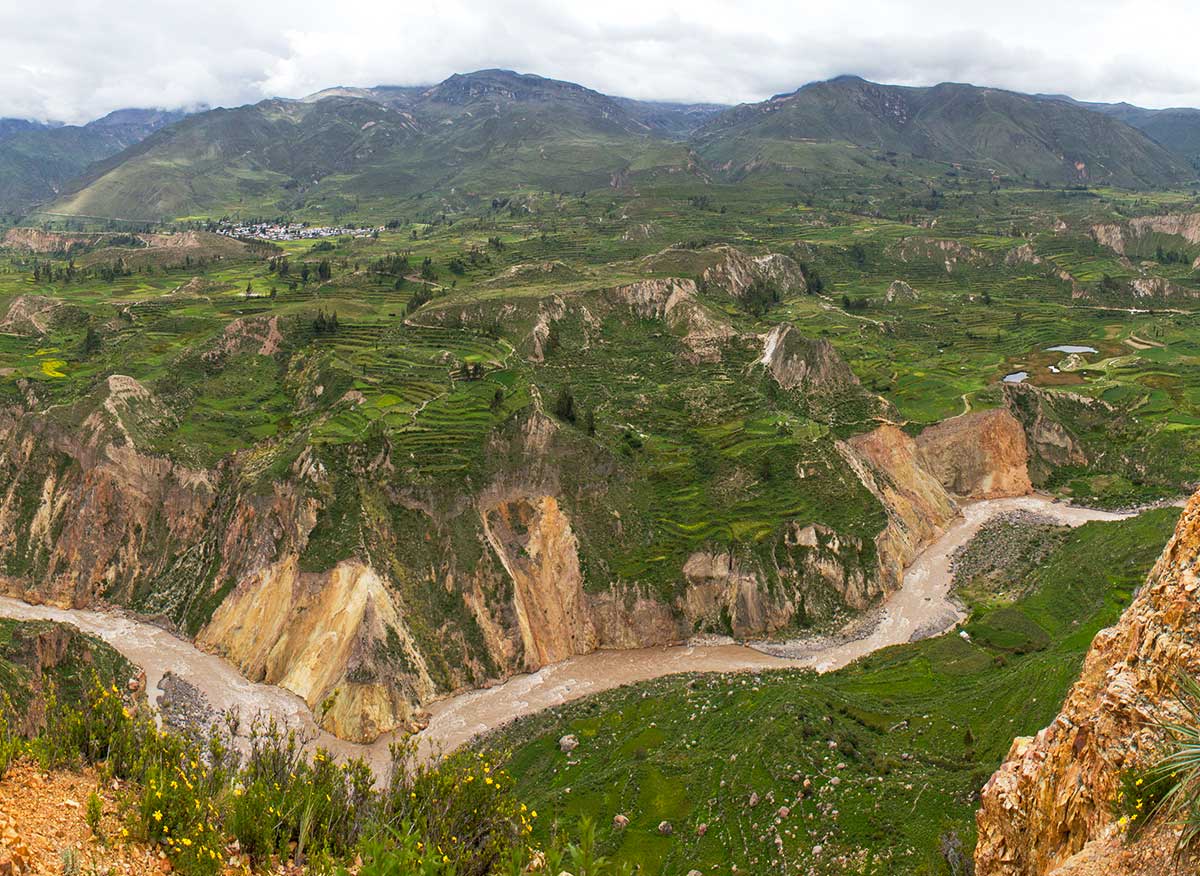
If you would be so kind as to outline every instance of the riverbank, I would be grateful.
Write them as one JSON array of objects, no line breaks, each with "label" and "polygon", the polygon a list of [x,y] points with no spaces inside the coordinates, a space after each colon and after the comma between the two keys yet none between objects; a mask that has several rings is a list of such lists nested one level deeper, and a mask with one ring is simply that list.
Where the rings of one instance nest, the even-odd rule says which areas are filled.
[{"label": "riverbank", "polygon": [[[742,644],[693,643],[650,649],[597,651],[515,677],[493,687],[456,694],[430,704],[430,722],[418,737],[425,754],[451,750],[516,718],[613,688],[683,672],[728,672],[796,668],[831,672],[879,649],[935,635],[954,627],[962,617],[962,608],[950,599],[953,552],[972,538],[989,519],[1016,511],[1034,511],[1074,527],[1093,520],[1117,520],[1133,514],[1074,507],[1041,495],[964,503],[961,516],[906,569],[902,585],[880,607],[853,621],[840,634],[781,642]],[[162,694],[163,677],[170,673],[184,679],[203,695],[215,711],[237,710],[246,720],[257,713],[305,733],[316,744],[342,756],[364,758],[381,774],[388,761],[388,746],[397,736],[388,733],[368,745],[345,741],[319,728],[304,700],[283,688],[249,681],[231,663],[158,626],[123,613],[33,605],[8,597],[0,597],[0,616],[28,620],[52,620],[75,625],[84,632],[98,636],[145,671],[148,697],[157,704]]]}]

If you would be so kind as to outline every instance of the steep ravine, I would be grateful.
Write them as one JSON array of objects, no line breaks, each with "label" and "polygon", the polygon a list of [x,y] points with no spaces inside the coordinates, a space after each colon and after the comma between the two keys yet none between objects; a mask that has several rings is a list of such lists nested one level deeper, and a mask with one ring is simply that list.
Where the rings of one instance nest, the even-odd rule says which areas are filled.
[{"label": "steep ravine", "polygon": [[[488,455],[505,463],[470,493],[414,489],[397,478],[387,445],[352,447],[324,457],[319,446],[304,446],[290,463],[267,473],[255,450],[235,454],[208,468],[177,462],[152,450],[170,412],[146,387],[128,376],[112,375],[85,399],[54,411],[7,409],[0,414],[0,590],[23,600],[71,608],[122,606],[191,634],[204,649],[228,658],[250,680],[281,686],[301,697],[329,732],[360,743],[415,724],[425,706],[450,692],[477,688],[599,649],[659,647],[686,641],[698,631],[728,633],[744,640],[778,636],[808,620],[868,610],[900,586],[904,568],[952,522],[962,500],[1029,493],[1024,430],[1006,409],[962,415],[913,437],[886,424],[827,449],[843,483],[883,509],[884,525],[874,537],[800,518],[785,525],[768,557],[704,544],[679,558],[674,589],[610,579],[588,546],[602,537],[620,545],[625,525],[603,494],[613,466],[536,405],[491,436]],[[866,392],[827,342],[805,340],[793,327],[781,327],[765,337],[760,367],[782,386],[813,397]],[[270,355],[274,328],[251,320],[221,337],[216,354]],[[564,488],[564,458],[596,468],[586,490]],[[869,397],[883,416],[888,403]]]}]

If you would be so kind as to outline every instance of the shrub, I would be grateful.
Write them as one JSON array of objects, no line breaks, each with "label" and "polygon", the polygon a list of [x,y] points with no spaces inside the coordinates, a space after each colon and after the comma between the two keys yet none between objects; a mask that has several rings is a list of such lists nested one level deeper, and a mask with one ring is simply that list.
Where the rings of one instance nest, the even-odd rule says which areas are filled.
[{"label": "shrub", "polygon": [[292,732],[284,732],[272,721],[264,724],[257,721],[250,726],[250,751],[229,794],[228,829],[256,864],[265,862],[271,854],[285,854],[293,841],[298,859],[314,854],[341,856],[351,853],[373,810],[373,776],[368,766],[359,759],[337,764],[325,749],[318,749],[310,759],[304,756],[305,741]]},{"label": "shrub", "polygon": [[0,780],[4,777],[10,765],[24,751],[24,744],[22,739],[17,733],[9,718],[14,711],[10,700],[6,694],[0,706]]},{"label": "shrub", "polygon": [[[555,873],[564,862],[582,876],[609,876],[620,872],[595,851],[594,831],[586,823],[578,844],[540,851],[528,847],[536,813],[513,797],[513,783],[495,755],[464,751],[428,761],[417,757],[415,741],[392,747],[392,771],[383,790],[375,788],[375,776],[363,761],[336,762],[324,749],[308,755],[307,740],[270,722],[251,722],[244,757],[230,744],[241,728],[237,715],[227,715],[225,725],[184,733],[159,730],[151,716],[123,699],[117,687],[102,685],[96,677],[86,698],[74,706],[60,701],[52,687],[47,695],[46,727],[29,745],[44,769],[72,767],[81,763],[102,764],[102,775],[126,779],[130,788],[120,804],[124,823],[122,833],[159,846],[175,870],[187,876],[213,876],[222,870],[225,844],[234,839],[259,870],[290,859],[299,867],[308,862],[324,873],[360,854],[364,876],[396,874],[431,876],[483,876],[495,873],[519,874],[536,865]],[[99,839],[103,813],[100,795],[90,795],[84,815]],[[9,739],[20,743],[0,714],[0,755]]]},{"label": "shrub", "polygon": [[1169,787],[1167,782],[1152,769],[1134,767],[1123,770],[1118,777],[1119,785],[1118,792],[1114,802],[1114,811],[1119,816],[1118,823],[1126,829],[1126,835],[1129,840],[1136,839],[1154,812],[1160,807]]},{"label": "shrub", "polygon": [[86,822],[93,836],[98,840],[103,841],[104,837],[102,832],[101,823],[103,815],[103,808],[101,800],[97,792],[94,789],[89,795],[86,802],[85,817]]},{"label": "shrub", "polygon": [[513,781],[491,756],[476,752],[462,751],[444,757],[432,763],[417,760],[415,744],[393,746],[391,777],[383,799],[381,818],[384,829],[394,834],[404,830],[419,835],[426,847],[452,866],[456,876],[472,876],[493,872],[499,863],[522,849],[537,814],[512,796]]}]

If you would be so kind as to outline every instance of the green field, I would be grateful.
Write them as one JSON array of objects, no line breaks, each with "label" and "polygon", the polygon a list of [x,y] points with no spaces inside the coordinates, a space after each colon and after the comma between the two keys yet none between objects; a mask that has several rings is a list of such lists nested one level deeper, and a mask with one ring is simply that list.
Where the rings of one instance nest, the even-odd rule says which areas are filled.
[{"label": "green field", "polygon": [[[1116,523],[1090,523],[1073,532],[1024,582],[1028,595],[1013,603],[977,610],[963,627],[970,641],[954,633],[882,651],[829,676],[789,671],[726,675],[675,676],[620,689],[526,718],[487,739],[483,745],[509,752],[519,794],[544,814],[538,828],[545,837],[585,816],[596,819],[606,852],[639,864],[644,874],[725,871],[732,864],[741,872],[890,873],[949,873],[939,846],[943,837],[956,834],[970,855],[978,792],[1018,735],[1033,735],[1054,718],[1095,632],[1113,622],[1142,582],[1172,530],[1178,511],[1168,508]],[[557,740],[569,732],[578,736],[580,745],[569,756],[558,751]],[[623,831],[609,826],[617,813],[631,820]],[[662,837],[657,826],[666,819],[675,831]]]}]

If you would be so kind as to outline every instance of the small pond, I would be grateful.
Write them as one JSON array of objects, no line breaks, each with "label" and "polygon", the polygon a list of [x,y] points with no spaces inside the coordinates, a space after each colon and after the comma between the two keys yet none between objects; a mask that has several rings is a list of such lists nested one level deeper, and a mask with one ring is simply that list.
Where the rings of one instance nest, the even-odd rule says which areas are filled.
[{"label": "small pond", "polygon": [[1027,371],[1016,371],[1008,374],[1004,376],[1003,381],[1007,383],[1020,383],[1026,380],[1029,375]]},{"label": "small pond", "polygon": [[1095,348],[1090,346],[1066,344],[1062,344],[1046,348],[1046,352],[1061,352],[1071,354],[1090,353],[1094,354],[1100,352]]}]

